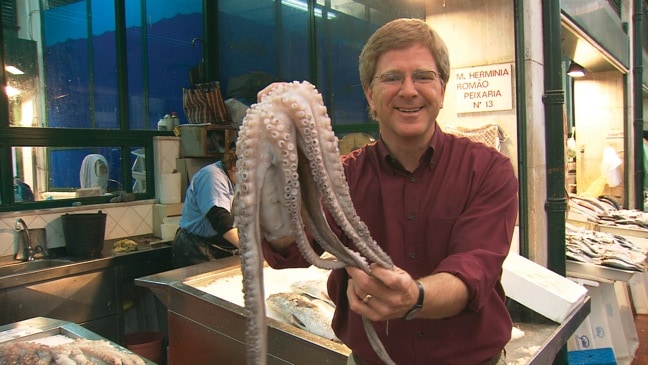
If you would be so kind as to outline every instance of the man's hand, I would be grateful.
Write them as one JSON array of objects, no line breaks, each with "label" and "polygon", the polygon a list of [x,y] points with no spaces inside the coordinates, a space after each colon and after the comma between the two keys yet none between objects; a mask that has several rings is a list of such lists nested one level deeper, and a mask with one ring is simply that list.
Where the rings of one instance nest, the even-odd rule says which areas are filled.
[{"label": "man's hand", "polygon": [[407,311],[415,304],[418,298],[418,288],[415,282],[409,274],[400,268],[387,269],[375,264],[371,264],[372,275],[368,275],[360,269],[353,267],[347,267],[347,272],[350,277],[348,284],[347,292],[350,308],[355,312],[373,321],[387,320],[397,318],[402,318]]},{"label": "man's hand", "polygon": [[[346,267],[350,278],[348,283],[347,294],[350,308],[360,315],[374,321],[402,318],[417,302],[419,294],[418,287],[414,279],[405,271],[397,267],[390,270],[372,263],[370,276],[358,268]],[[416,318],[446,318],[458,314],[466,308],[469,300],[469,292],[463,281],[456,276],[446,272],[442,272],[416,279],[423,285],[425,294],[422,311],[417,314]]]}]

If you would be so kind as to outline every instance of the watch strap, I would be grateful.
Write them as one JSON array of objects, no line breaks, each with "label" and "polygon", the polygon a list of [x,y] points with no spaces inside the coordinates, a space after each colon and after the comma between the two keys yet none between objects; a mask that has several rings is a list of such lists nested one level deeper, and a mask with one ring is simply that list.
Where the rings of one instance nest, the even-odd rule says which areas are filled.
[{"label": "watch strap", "polygon": [[418,281],[415,281],[418,287],[419,293],[417,301],[412,308],[409,309],[403,317],[404,320],[408,320],[412,319],[412,316],[421,310],[423,306],[424,298],[424,288],[422,284]]}]

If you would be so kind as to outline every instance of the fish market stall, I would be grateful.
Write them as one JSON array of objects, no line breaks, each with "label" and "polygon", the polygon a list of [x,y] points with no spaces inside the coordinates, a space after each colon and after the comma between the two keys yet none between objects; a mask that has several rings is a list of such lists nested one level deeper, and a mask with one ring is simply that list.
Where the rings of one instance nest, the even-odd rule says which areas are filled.
[{"label": "fish market stall", "polygon": [[[149,288],[166,305],[168,312],[169,339],[167,353],[168,364],[201,363],[240,364],[245,362],[245,334],[246,326],[242,287],[240,281],[240,261],[238,257],[232,257],[135,279],[136,284]],[[506,346],[508,364],[549,364],[589,312],[589,298],[583,302],[560,324],[548,320],[538,319],[539,315],[513,315],[514,319],[523,318],[515,323],[518,336]],[[346,346],[338,342],[307,331],[286,322],[271,308],[268,312],[268,364],[345,364],[350,351]],[[294,282],[316,280],[326,272],[316,268],[275,270],[264,268],[266,297],[279,293],[295,292]]]},{"label": "fish market stall", "polygon": [[[241,274],[239,257],[231,257],[225,259],[204,263],[136,279],[136,284],[150,288],[153,292],[168,308],[168,339],[167,360],[168,364],[206,363],[239,364],[245,363],[245,339],[246,321],[242,298],[241,285],[230,278]],[[287,364],[298,363],[321,364],[345,364],[350,351],[347,347],[340,343],[326,339],[270,317],[268,321],[268,364]],[[282,288],[289,287],[290,282],[285,280],[284,284],[276,282],[269,285],[267,295]],[[223,293],[207,293],[205,289],[221,291]]]}]

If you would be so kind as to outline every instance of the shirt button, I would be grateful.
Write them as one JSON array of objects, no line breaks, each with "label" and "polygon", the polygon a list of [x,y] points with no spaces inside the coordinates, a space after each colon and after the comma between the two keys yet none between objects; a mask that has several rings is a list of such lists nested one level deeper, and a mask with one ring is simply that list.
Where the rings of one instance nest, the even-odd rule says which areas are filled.
[{"label": "shirt button", "polygon": [[410,213],[407,218],[409,219],[407,220],[414,220],[415,216],[413,213]]},{"label": "shirt button", "polygon": [[409,255],[410,258],[412,259],[416,259],[417,256],[415,252],[411,252]]},{"label": "shirt button", "polygon": [[410,182],[414,183],[416,180],[417,179],[413,176],[410,176],[409,179]]},{"label": "shirt button", "polygon": [[417,333],[417,337],[420,339],[422,339],[424,337],[424,333],[421,331]]}]

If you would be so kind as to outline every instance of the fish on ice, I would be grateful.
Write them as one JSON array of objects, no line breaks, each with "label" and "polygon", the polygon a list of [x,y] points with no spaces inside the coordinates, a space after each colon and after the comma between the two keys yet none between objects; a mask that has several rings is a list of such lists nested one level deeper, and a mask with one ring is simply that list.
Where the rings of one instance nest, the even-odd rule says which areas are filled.
[{"label": "fish on ice", "polygon": [[267,306],[278,314],[289,323],[299,328],[332,341],[340,342],[331,327],[331,323],[334,310],[329,304],[317,299],[312,299],[305,295],[289,292],[291,293],[279,293],[271,294],[266,300]]},{"label": "fish on ice", "polygon": [[332,307],[335,308],[335,305],[331,299],[328,294],[327,287],[327,278],[319,279],[297,281],[290,284],[290,287],[293,292],[300,294],[304,294],[310,297],[321,300],[327,303]]}]

